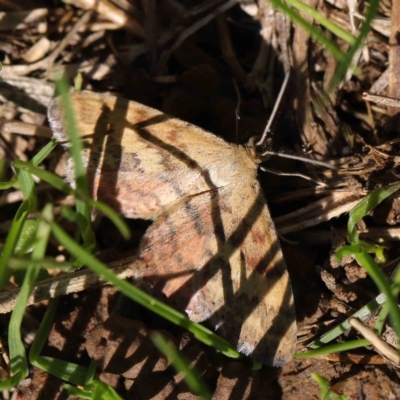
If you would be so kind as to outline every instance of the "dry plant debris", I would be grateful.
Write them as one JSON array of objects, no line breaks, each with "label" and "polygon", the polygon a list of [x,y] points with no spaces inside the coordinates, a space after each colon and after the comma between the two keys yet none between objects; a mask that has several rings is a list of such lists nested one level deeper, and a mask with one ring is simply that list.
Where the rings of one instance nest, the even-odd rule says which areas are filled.
[{"label": "dry plant debris", "polygon": [[[399,98],[399,46],[396,40],[400,22],[399,1],[381,0],[376,18],[355,63],[359,67],[358,75],[350,73],[325,104],[318,103],[337,66],[335,58],[305,32],[266,2],[209,0],[203,2],[153,1],[70,0],[68,4],[53,0],[12,2],[3,0],[1,4],[0,41],[3,69],[0,73],[1,130],[0,150],[2,181],[13,178],[12,162],[16,159],[29,160],[47,143],[50,133],[46,120],[47,107],[54,94],[54,80],[62,71],[72,83],[78,73],[82,73],[84,89],[100,92],[111,92],[156,108],[207,129],[230,141],[243,143],[262,132],[285,72],[291,70],[290,85],[273,127],[273,148],[332,162],[338,170],[323,170],[288,159],[271,158],[270,169],[307,174],[314,182],[290,176],[278,176],[260,173],[260,178],[280,235],[294,290],[298,327],[307,331],[307,340],[317,337],[375,297],[377,289],[353,259],[346,259],[339,266],[331,256],[338,243],[346,240],[346,213],[372,190],[399,181],[398,110],[391,102],[372,103],[373,98],[363,97],[364,92]],[[195,399],[165,359],[157,352],[148,339],[148,332],[161,329],[187,356],[213,391],[215,399],[318,399],[319,388],[309,375],[315,372],[331,380],[331,388],[352,398],[385,399],[400,397],[399,373],[372,351],[328,356],[324,359],[293,361],[280,370],[264,368],[254,373],[241,363],[228,360],[132,304],[123,312],[123,318],[110,316],[118,297],[113,288],[102,288],[63,297],[44,354],[88,364],[89,355],[98,361],[102,379],[117,389],[123,398],[164,399],[170,398]],[[399,202],[395,195],[382,203],[359,227],[363,239],[383,244],[388,260],[398,259],[399,219]],[[112,266],[132,253],[146,227],[140,222],[131,221],[136,243],[125,243],[105,220],[96,223],[99,248],[97,255]],[[337,0],[322,1],[306,0],[307,4],[351,32],[360,27],[361,4],[350,10],[349,2]],[[32,367],[31,376],[17,388],[18,398],[63,398],[60,380]],[[0,235],[3,243],[22,195],[16,188],[1,192]],[[43,315],[45,303],[27,308],[23,337],[29,343]],[[51,201],[58,206],[72,202],[43,182],[38,182],[40,205]],[[58,148],[41,166],[63,176],[67,157]],[[3,312],[11,311],[18,290],[16,282],[11,282],[1,295]],[[51,240],[48,254],[62,261],[68,255]],[[4,356],[0,371],[7,377],[7,338],[3,335],[1,339]],[[84,289],[84,285],[69,291],[60,286],[50,297]],[[4,333],[9,322],[9,313],[0,317]],[[347,44],[337,39],[337,44],[344,53],[349,49]],[[36,288],[39,294],[50,284],[45,280]],[[388,276],[393,272],[394,263],[383,266]],[[302,351],[307,341],[299,340],[297,351]],[[74,226],[65,224],[65,230],[73,232]],[[141,360],[126,367],[126,361]],[[142,341],[133,340],[135,331]],[[240,117],[238,130],[236,118],[237,111]]]}]

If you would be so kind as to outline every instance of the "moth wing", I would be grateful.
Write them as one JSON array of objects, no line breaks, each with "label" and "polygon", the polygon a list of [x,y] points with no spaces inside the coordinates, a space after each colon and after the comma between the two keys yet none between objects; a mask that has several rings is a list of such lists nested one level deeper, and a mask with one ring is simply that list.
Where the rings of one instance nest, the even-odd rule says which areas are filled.
[{"label": "moth wing", "polygon": [[[291,358],[295,342],[296,331],[293,299],[287,272],[273,224],[256,178],[256,163],[243,148],[232,145],[197,127],[140,104],[111,96],[85,92],[78,92],[71,95],[78,128],[86,143],[84,154],[92,194],[129,218],[146,218],[155,220],[142,240],[135,277],[146,277],[155,285],[161,285],[165,294],[194,321],[210,320],[226,339],[237,345],[238,350],[272,365],[281,365]],[[49,120],[57,140],[66,141],[65,123],[59,102],[56,98],[49,106]],[[73,172],[71,167],[66,176],[73,181]]]},{"label": "moth wing", "polygon": [[[214,135],[188,123],[164,114],[159,111],[135,102],[113,96],[87,92],[76,92],[70,94],[78,130],[84,139],[85,145],[83,156],[86,165],[91,194],[94,198],[103,201],[128,218],[154,219],[168,207],[171,207],[185,197],[224,186],[244,169],[251,168],[255,171],[256,165],[240,147],[229,144]],[[52,99],[48,113],[49,119],[54,135],[58,140],[67,144],[67,135],[65,119],[60,99]],[[74,176],[71,161],[67,171],[67,180],[73,184]]]},{"label": "moth wing", "polygon": [[272,220],[257,181],[239,182],[236,188],[228,187],[195,196],[177,206],[166,215],[160,216],[149,229],[142,242],[140,256],[144,273],[154,286],[162,290],[176,307],[187,312],[191,320],[199,322],[209,319],[218,332],[242,352],[269,365],[281,366],[291,359],[296,341],[296,329],[293,296],[286,267]]}]

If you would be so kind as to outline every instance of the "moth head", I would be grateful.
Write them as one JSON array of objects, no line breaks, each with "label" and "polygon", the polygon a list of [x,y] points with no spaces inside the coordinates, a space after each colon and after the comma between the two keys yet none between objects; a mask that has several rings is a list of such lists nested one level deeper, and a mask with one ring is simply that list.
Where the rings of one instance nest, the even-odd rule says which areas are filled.
[{"label": "moth head", "polygon": [[268,160],[271,155],[270,153],[272,149],[272,138],[266,137],[261,141],[259,136],[252,136],[249,140],[246,147],[249,152],[251,156],[257,163],[261,163]]}]

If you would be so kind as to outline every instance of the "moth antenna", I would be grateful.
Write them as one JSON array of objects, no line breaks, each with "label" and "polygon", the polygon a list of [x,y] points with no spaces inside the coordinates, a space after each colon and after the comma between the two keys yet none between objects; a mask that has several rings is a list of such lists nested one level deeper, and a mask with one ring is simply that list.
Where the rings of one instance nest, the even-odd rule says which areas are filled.
[{"label": "moth antenna", "polygon": [[[251,138],[249,142],[250,146],[254,146],[257,147],[266,145],[267,136],[270,131],[271,126],[280,104],[288,83],[290,75],[290,70],[285,75],[285,77],[273,109],[264,131],[261,138],[258,142],[254,144],[255,139]],[[305,162],[320,166],[326,168],[334,170],[338,168],[327,163],[295,155],[276,152],[270,150],[266,150],[260,155],[263,157],[273,155]],[[285,173],[280,174],[285,175],[298,176],[308,180],[312,180],[311,178],[305,175],[301,174]],[[277,173],[272,170],[267,170],[273,173]],[[262,170],[267,171],[264,167]]]},{"label": "moth antenna", "polygon": [[261,166],[260,168],[262,171],[270,173],[281,176],[293,176],[303,178],[303,179],[311,181],[315,183],[319,186],[327,187],[328,186],[326,183],[315,180],[308,176],[300,173],[291,173],[283,172],[272,169],[266,168]]},{"label": "moth antenna", "polygon": [[284,93],[286,89],[290,75],[290,71],[289,70],[286,74],[279,93],[273,109],[265,129],[261,138],[256,144],[257,147],[263,145],[270,130],[270,128],[282,99]]},{"label": "moth antenna", "polygon": [[238,143],[239,137],[239,127],[240,115],[241,99],[241,95],[240,90],[238,86],[237,82],[234,78],[233,80],[233,84],[236,92],[237,98],[237,105],[235,109],[235,130],[236,128],[235,136],[236,144]]},{"label": "moth antenna", "polygon": [[325,162],[320,161],[300,156],[292,154],[277,152],[271,150],[267,150],[261,154],[263,155],[261,156],[267,156],[267,155],[271,156],[271,155],[285,158],[292,159],[316,165],[326,168],[330,169],[335,170],[338,168],[334,166]]}]

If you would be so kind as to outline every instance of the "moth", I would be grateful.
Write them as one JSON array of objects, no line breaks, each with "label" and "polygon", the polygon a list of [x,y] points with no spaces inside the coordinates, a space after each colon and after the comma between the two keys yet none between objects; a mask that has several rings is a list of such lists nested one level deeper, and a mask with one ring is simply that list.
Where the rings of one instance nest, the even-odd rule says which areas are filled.
[{"label": "moth", "polygon": [[[254,146],[240,146],[229,144],[220,138],[193,125],[136,102],[109,95],[83,91],[70,94],[77,126],[85,146],[82,156],[86,165],[91,196],[107,204],[127,218],[149,219],[153,221],[141,241],[137,254],[134,276],[141,278],[166,295],[170,303],[178,309],[186,312],[191,320],[197,322],[209,321],[219,334],[236,346],[239,351],[268,365],[279,366],[291,360],[296,342],[296,328],[293,295],[286,266],[273,222],[257,178],[257,168],[262,159]],[[48,116],[55,138],[67,146],[68,138],[63,110],[58,99],[54,99],[49,106]],[[67,166],[66,178],[71,184],[74,178],[72,161]]]}]

